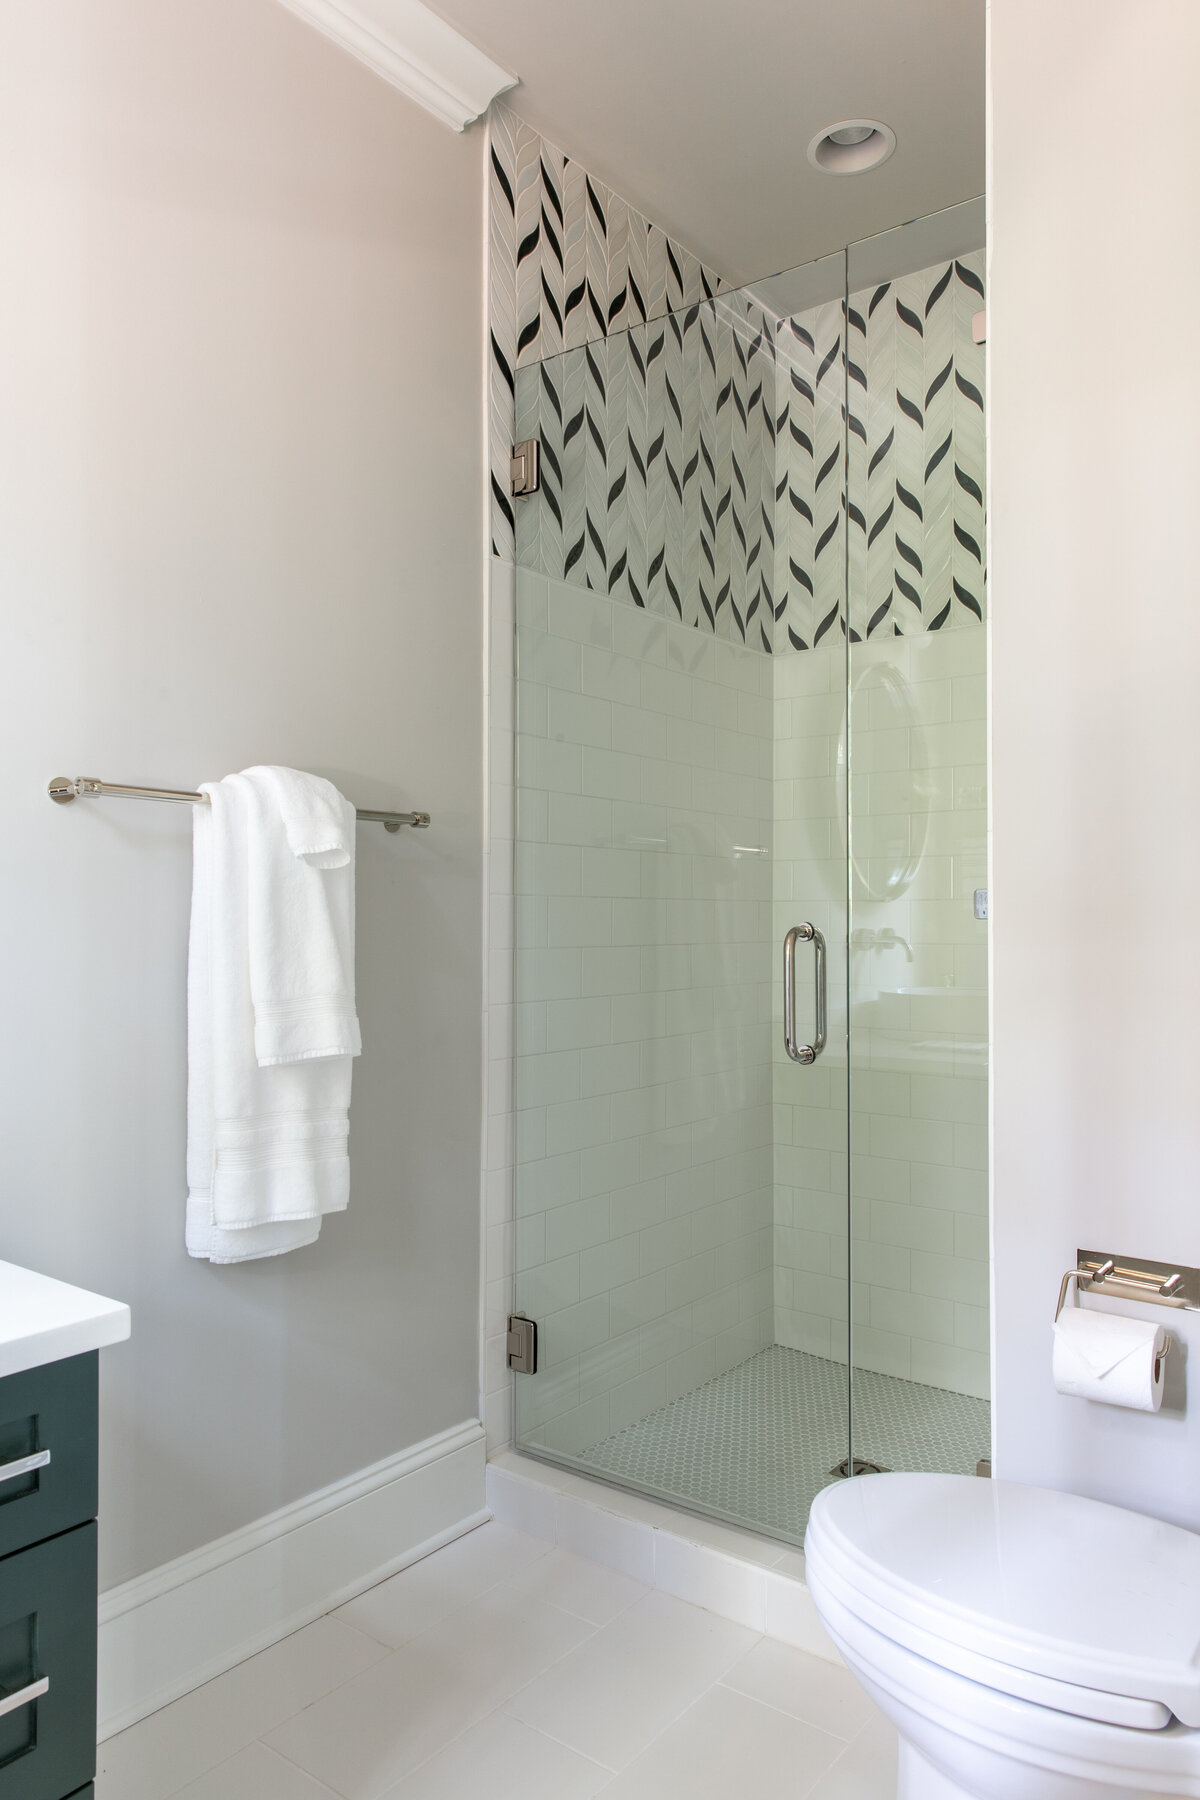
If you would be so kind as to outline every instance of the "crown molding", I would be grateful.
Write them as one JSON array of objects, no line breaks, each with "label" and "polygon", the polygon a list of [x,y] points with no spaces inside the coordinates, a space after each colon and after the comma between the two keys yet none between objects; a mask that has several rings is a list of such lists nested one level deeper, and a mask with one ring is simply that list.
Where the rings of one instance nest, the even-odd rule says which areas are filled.
[{"label": "crown molding", "polygon": [[494,62],[419,0],[355,0],[280,0],[284,6],[458,132],[486,111],[493,97],[515,85],[518,79]]}]

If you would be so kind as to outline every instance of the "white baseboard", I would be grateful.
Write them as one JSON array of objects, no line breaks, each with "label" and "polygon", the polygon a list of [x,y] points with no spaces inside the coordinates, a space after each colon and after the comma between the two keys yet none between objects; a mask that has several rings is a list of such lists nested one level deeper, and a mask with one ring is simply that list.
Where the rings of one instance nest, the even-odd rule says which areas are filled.
[{"label": "white baseboard", "polygon": [[486,1520],[484,1429],[471,1420],[428,1439],[99,1597],[99,1736],[102,1741]]}]

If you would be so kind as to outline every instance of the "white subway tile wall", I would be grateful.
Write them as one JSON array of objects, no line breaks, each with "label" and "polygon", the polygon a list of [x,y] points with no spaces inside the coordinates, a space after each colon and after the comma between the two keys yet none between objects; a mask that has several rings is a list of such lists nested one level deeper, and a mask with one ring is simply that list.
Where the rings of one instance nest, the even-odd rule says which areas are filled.
[{"label": "white subway tile wall", "polygon": [[[513,1440],[512,1386],[503,1351],[516,1259],[534,1267],[520,1303],[543,1322],[544,1394],[528,1428],[548,1449],[586,1448],[771,1341],[843,1360],[846,1342],[848,1112],[845,1040],[844,648],[768,660],[523,572],[522,721],[527,724],[520,897],[513,901],[513,569],[495,561],[492,581],[491,888],[485,1413],[493,1450]],[[854,1265],[855,1352],[859,1366],[986,1398],[988,1390],[988,1313],[986,924],[973,918],[973,891],[986,883],[982,627],[854,648],[853,787]],[[782,1052],[778,949],[789,924],[817,922],[829,940],[830,1047],[813,1067],[796,1067]],[[809,962],[801,946],[798,1001],[802,1031],[809,1012]],[[513,1000],[514,919],[522,933],[522,1001]],[[514,1193],[514,1146],[527,1161],[519,1208]],[[764,806],[766,768],[774,767],[773,817]],[[772,679],[773,748],[762,703]],[[899,681],[913,710],[897,724]],[[773,922],[763,911],[773,862]],[[514,1112],[514,1042],[522,1068]],[[773,1086],[773,1136],[762,1113]],[[548,784],[525,788],[526,768]]]},{"label": "white subway tile wall", "polygon": [[[517,958],[513,1004],[515,1189],[499,1182],[497,1231],[515,1234],[518,1306],[539,1320],[541,1373],[521,1388],[523,1442],[570,1454],[586,1449],[772,1342],[771,896],[772,696],[769,658],[523,569],[516,574],[518,805],[512,926]],[[495,1068],[495,1104],[507,1104],[508,1078]],[[500,1331],[504,1284],[490,1321]]]},{"label": "white subway tile wall", "polygon": [[[774,935],[777,943],[792,924],[811,918],[829,937],[830,1045],[815,1066],[798,1068],[783,1055],[780,992],[775,1005],[775,1328],[778,1343],[844,1360],[849,1304],[854,1308],[854,1353],[857,1366],[985,1398],[989,1393],[986,922],[974,918],[974,891],[986,885],[985,628],[977,626],[853,646],[852,653],[850,840],[853,852],[850,951],[851,1061],[849,1103],[845,1049],[846,814],[844,710],[847,675],[845,645],[772,660],[775,686]],[[852,1231],[847,1233],[845,1200],[849,1151]],[[803,1027],[806,988],[803,972],[798,986]],[[853,1292],[847,1294],[847,1263],[853,1254]]]}]

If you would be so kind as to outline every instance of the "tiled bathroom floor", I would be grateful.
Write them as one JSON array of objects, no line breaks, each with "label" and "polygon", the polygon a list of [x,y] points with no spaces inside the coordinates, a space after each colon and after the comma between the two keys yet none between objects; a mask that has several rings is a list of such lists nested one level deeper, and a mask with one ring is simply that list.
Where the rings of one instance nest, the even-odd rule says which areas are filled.
[{"label": "tiled bathroom floor", "polygon": [[895,1791],[895,1740],[891,1728],[845,1670],[495,1523],[480,1528],[102,1745],[96,1800],[493,1800],[728,1800],[890,1800]]},{"label": "tiled bathroom floor", "polygon": [[[844,1364],[775,1344],[582,1454],[577,1465],[758,1530],[801,1541],[813,1497],[830,1481],[832,1468],[847,1455],[847,1370]],[[990,1456],[990,1410],[988,1401],[898,1378],[856,1369],[854,1376],[854,1454],[890,1469],[975,1474],[977,1460]]]}]

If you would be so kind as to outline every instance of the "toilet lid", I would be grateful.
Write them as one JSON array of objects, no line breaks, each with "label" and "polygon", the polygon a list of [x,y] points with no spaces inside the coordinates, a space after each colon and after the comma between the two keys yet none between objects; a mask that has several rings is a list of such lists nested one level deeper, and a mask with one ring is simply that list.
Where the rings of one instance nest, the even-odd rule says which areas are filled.
[{"label": "toilet lid", "polygon": [[954,1649],[1102,1694],[1160,1702],[1186,1725],[1200,1726],[1200,1535],[1080,1496],[1008,1482],[950,1475],[884,1474],[854,1478],[821,1491],[813,1506],[804,1548],[816,1573],[828,1570],[845,1602],[876,1626],[905,1642],[905,1628],[946,1648],[945,1666],[955,1667]]}]

